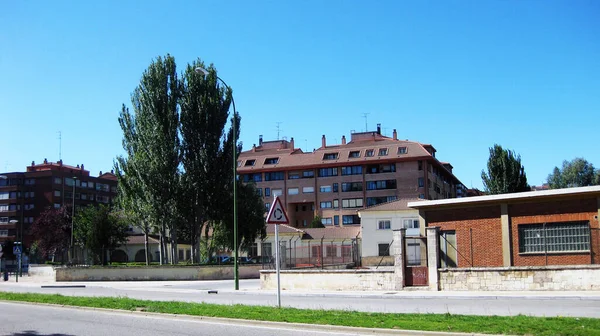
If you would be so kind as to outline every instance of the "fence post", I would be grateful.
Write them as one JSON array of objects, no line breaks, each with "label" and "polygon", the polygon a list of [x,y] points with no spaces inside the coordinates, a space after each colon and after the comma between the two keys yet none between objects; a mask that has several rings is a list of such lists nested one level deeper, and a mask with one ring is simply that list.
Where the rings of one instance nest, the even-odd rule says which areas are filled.
[{"label": "fence post", "polygon": [[427,247],[428,269],[428,281],[430,290],[439,291],[439,278],[438,267],[440,258],[439,255],[439,227],[426,227],[427,243]]},{"label": "fence post", "polygon": [[405,279],[404,275],[405,269],[404,247],[405,241],[405,235],[406,229],[402,228],[400,229],[394,229],[393,234],[392,250],[394,257],[394,266],[395,290],[402,290],[405,286]]}]

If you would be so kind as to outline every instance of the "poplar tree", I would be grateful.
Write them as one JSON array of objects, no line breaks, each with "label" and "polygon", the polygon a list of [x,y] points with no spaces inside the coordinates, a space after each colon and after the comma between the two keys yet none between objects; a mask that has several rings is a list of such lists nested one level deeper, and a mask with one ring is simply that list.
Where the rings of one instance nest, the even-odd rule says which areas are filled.
[{"label": "poplar tree", "polygon": [[481,174],[485,190],[489,194],[500,194],[526,191],[530,190],[524,168],[521,162],[521,157],[510,150],[504,149],[499,145],[496,144],[488,150],[490,150],[490,154],[487,165],[487,174],[483,169]]}]

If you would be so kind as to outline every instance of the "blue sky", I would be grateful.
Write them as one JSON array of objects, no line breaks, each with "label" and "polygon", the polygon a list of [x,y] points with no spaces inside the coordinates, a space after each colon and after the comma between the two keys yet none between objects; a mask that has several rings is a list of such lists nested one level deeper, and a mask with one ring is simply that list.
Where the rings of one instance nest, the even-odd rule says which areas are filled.
[{"label": "blue sky", "polygon": [[84,164],[93,174],[111,169],[114,157],[121,153],[121,132],[117,119],[122,102],[128,104],[142,73],[154,57],[171,53],[181,68],[198,57],[216,66],[220,76],[232,86],[237,107],[242,117],[241,141],[248,150],[261,133],[266,140],[276,139],[279,122],[279,137],[295,138],[296,144],[304,149],[319,148],[323,133],[330,144],[339,143],[342,135],[365,130],[365,112],[370,131],[380,122],[384,133],[390,135],[395,127],[400,138],[433,144],[440,160],[452,162],[456,176],[467,186],[482,187],[480,175],[489,155],[488,148],[496,143],[520,153],[530,184],[541,185],[556,164],[581,156],[600,167],[599,133],[600,109],[600,1],[356,1],[348,0],[258,1],[5,1],[0,4],[0,111],[3,139],[0,143],[0,171],[22,171],[31,161],[58,160],[59,148],[58,131],[62,132],[62,157],[66,164]]}]

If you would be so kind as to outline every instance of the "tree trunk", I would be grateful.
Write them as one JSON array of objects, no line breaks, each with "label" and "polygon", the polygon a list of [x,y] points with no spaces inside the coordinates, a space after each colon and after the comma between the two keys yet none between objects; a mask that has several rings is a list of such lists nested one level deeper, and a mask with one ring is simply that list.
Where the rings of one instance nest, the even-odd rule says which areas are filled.
[{"label": "tree trunk", "polygon": [[147,267],[150,263],[149,256],[150,255],[148,237],[148,233],[146,230],[144,233],[144,237],[145,255],[145,259]]}]

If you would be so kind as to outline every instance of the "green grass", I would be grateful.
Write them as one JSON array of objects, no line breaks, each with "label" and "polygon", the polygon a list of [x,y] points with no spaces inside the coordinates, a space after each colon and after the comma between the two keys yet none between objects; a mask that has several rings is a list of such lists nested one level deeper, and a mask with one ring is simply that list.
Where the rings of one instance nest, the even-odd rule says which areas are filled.
[{"label": "green grass", "polygon": [[600,319],[559,317],[549,318],[522,316],[507,317],[495,316],[474,316],[443,314],[406,314],[372,313],[336,310],[314,310],[237,305],[223,305],[200,303],[148,301],[117,297],[76,297],[46,294],[0,292],[0,300],[54,304],[72,306],[102,308],[132,311],[139,310],[150,312],[254,320],[360,327],[431,331],[470,332],[497,334],[528,335],[600,335]]}]

